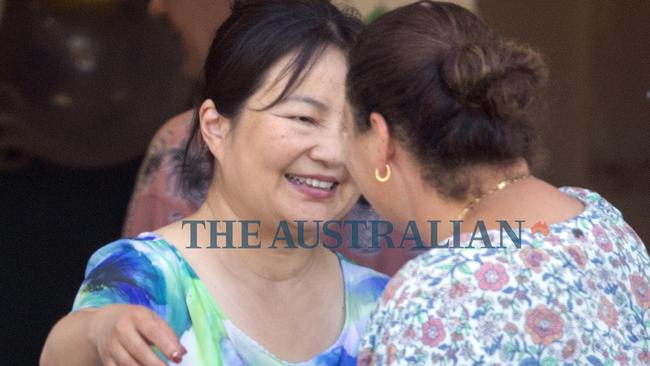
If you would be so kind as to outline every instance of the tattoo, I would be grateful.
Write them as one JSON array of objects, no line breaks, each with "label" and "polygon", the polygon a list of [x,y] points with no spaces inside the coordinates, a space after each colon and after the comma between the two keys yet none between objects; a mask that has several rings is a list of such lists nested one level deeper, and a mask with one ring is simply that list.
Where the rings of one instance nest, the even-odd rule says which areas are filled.
[{"label": "tattoo", "polygon": [[167,182],[168,189],[178,194],[197,208],[205,200],[213,172],[213,163],[209,156],[204,152],[189,151],[186,155],[183,142],[180,146],[169,151],[169,155],[172,166]]}]

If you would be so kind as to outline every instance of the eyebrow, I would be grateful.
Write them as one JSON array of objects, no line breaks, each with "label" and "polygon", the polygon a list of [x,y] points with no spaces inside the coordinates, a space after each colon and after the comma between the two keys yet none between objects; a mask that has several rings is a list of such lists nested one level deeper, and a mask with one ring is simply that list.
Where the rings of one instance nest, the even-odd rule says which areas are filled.
[{"label": "eyebrow", "polygon": [[307,96],[299,95],[290,95],[283,99],[279,104],[290,101],[296,101],[306,103],[311,105],[321,110],[326,111],[329,109],[325,104],[313,98]]}]

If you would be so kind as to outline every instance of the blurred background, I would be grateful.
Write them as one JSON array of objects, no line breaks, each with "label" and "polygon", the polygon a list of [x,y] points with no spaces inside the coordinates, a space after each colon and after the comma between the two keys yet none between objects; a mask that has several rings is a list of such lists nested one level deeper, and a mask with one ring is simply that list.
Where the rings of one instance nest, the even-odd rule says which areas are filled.
[{"label": "blurred background", "polygon": [[[0,0],[0,205],[1,286],[0,365],[35,365],[48,330],[70,309],[88,258],[96,248],[119,237],[137,171],[149,142],[156,130],[170,117],[190,107],[192,82],[182,76],[178,36],[173,34],[163,20],[147,16],[147,0]],[[597,0],[466,0],[457,2],[479,13],[505,35],[533,45],[545,55],[552,73],[540,124],[545,146],[545,160],[536,174],[559,186],[574,185],[596,190],[616,206],[645,242],[650,244],[650,183],[650,0],[603,1]],[[369,19],[408,0],[348,0]]]}]

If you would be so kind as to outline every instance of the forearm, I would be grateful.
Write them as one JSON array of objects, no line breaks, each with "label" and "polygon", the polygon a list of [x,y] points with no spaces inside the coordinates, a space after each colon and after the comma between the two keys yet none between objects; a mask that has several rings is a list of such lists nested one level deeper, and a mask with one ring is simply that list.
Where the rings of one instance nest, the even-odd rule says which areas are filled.
[{"label": "forearm", "polygon": [[67,315],[56,324],[48,336],[41,354],[40,361],[40,366],[57,366],[61,365],[70,366],[75,366],[102,365],[96,347],[92,341],[91,336],[91,324],[96,311],[95,309],[82,311]]}]

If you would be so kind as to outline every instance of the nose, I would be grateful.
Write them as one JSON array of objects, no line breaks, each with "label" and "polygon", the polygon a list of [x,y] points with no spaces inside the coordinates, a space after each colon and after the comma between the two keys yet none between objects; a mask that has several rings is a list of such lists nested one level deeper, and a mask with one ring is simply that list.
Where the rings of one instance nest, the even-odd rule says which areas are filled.
[{"label": "nose", "polygon": [[310,151],[310,158],[321,163],[322,164],[327,167],[337,167],[344,166],[345,161],[345,157],[343,140],[341,137],[341,130],[342,124],[339,122],[331,126],[321,129],[315,137],[314,145]]},{"label": "nose", "polygon": [[147,10],[149,15],[154,16],[159,16],[167,14],[166,0],[150,0],[148,4],[148,6]]}]

